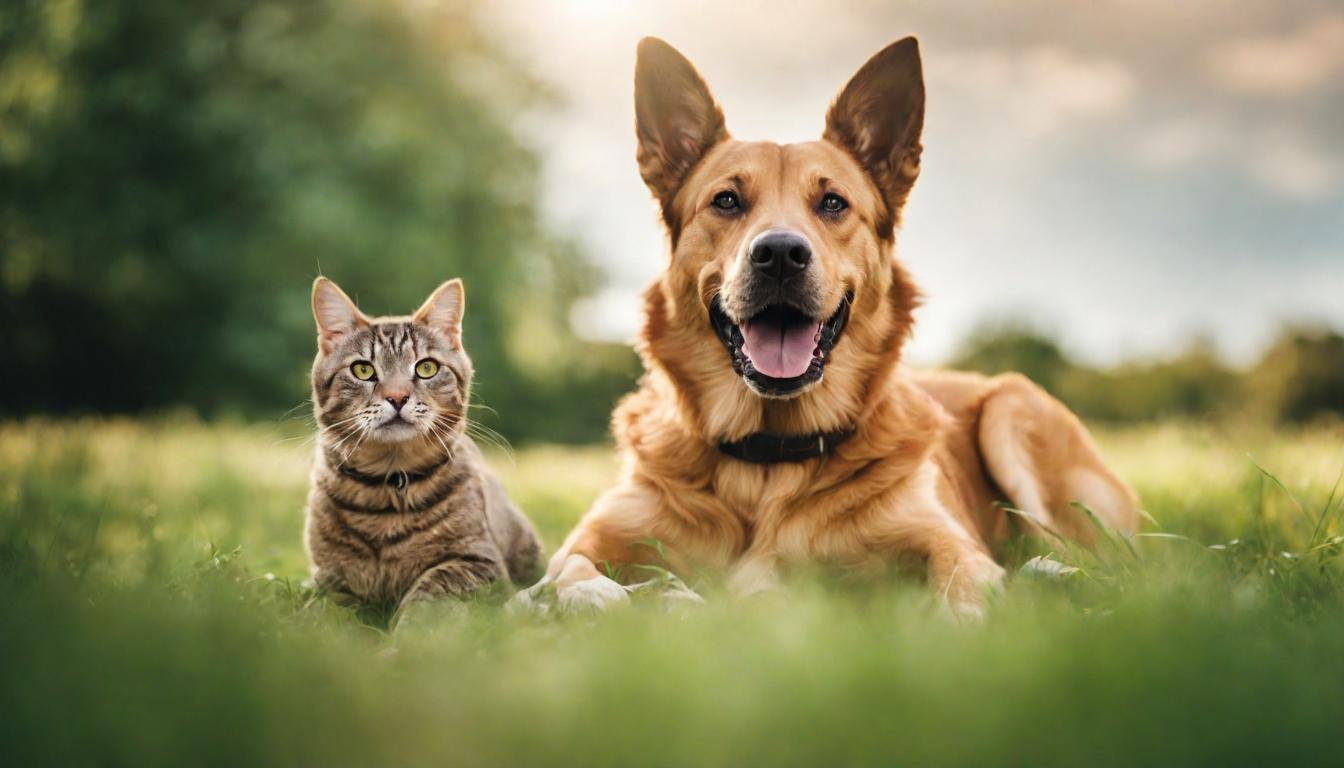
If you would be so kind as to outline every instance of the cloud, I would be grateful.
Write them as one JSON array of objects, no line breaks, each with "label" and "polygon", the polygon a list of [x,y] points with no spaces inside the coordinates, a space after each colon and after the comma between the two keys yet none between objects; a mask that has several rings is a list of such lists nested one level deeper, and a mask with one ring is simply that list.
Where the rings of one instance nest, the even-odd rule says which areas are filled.
[{"label": "cloud", "polygon": [[993,104],[997,118],[1008,117],[1027,135],[1037,138],[1063,129],[1076,120],[1110,116],[1122,111],[1132,100],[1136,91],[1136,80],[1125,66],[1113,60],[1084,57],[1061,47],[1045,45],[1016,50],[994,49],[946,51],[930,62],[928,74],[934,82],[983,104]]},{"label": "cloud", "polygon": [[1165,121],[1158,121],[1136,134],[1135,149],[1137,159],[1144,165],[1155,170],[1169,171],[1182,169],[1196,162],[1214,157],[1227,150],[1225,134],[1215,130],[1216,122],[1208,116],[1181,116]]},{"label": "cloud", "polygon": [[1323,16],[1303,25],[1290,35],[1247,37],[1228,41],[1215,45],[1206,58],[1207,69],[1214,82],[1228,90],[1255,94],[1296,95],[1327,85],[1335,78],[1344,75],[1344,16]]},{"label": "cloud", "polygon": [[1272,140],[1247,158],[1251,172],[1272,190],[1287,198],[1307,201],[1324,197],[1335,190],[1344,175],[1344,161],[1299,137],[1282,137]]}]

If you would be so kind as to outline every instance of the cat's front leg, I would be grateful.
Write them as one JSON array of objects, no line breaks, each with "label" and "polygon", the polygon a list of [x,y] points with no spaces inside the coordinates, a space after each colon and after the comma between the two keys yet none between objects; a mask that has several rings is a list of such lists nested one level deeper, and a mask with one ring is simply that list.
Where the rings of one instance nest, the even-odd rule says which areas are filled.
[{"label": "cat's front leg", "polygon": [[346,581],[329,569],[314,566],[312,570],[312,581],[315,591],[315,597],[321,597],[341,606],[355,606],[361,604],[363,600]]},{"label": "cat's front leg", "polygon": [[403,606],[411,603],[442,598],[466,598],[495,583],[508,578],[502,556],[496,551],[483,549],[463,554],[456,554],[425,571],[410,587],[402,601]]}]

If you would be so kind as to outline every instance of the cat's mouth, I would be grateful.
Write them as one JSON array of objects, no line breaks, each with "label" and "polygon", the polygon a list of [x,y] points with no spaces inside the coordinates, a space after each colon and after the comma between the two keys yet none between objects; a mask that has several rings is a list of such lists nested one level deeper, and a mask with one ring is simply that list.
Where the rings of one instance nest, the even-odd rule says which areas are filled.
[{"label": "cat's mouth", "polygon": [[408,420],[401,414],[392,414],[370,430],[370,439],[385,443],[395,443],[417,438],[422,436],[422,431],[417,425]]}]

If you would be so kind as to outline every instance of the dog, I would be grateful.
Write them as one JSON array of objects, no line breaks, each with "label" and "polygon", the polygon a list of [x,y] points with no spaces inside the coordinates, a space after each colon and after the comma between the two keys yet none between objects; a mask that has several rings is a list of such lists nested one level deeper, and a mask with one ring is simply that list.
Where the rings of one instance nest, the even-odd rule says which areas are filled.
[{"label": "dog", "polygon": [[1095,523],[1128,535],[1138,527],[1137,497],[1105,464],[1083,424],[1062,404],[1022,375],[913,371],[899,365],[920,294],[894,253],[894,232],[919,171],[925,95],[918,42],[908,36],[877,53],[856,73],[831,105],[821,140],[794,144],[737,141],[729,136],[722,111],[693,65],[666,42],[648,37],[639,43],[635,79],[637,166],[661,211],[669,248],[667,266],[644,293],[644,321],[638,347],[646,371],[636,390],[616,406],[612,427],[625,463],[618,485],[601,495],[554,555],[539,586],[553,585],[561,608],[626,601],[625,589],[606,575],[633,564],[722,570],[732,593],[747,595],[781,588],[781,571],[802,562],[862,568],[912,562],[926,573],[929,587],[957,616],[979,617],[1006,574],[992,553],[1013,528],[1003,501],[1018,511],[1028,532],[1093,543]]}]

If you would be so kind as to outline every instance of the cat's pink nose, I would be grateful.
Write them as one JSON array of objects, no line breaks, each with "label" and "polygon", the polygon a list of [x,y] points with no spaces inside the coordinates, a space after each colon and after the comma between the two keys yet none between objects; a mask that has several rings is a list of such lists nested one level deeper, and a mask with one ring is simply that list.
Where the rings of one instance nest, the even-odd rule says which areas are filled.
[{"label": "cat's pink nose", "polygon": [[386,395],[385,400],[392,405],[395,411],[399,413],[401,410],[409,400],[409,394],[397,393],[398,394]]}]

